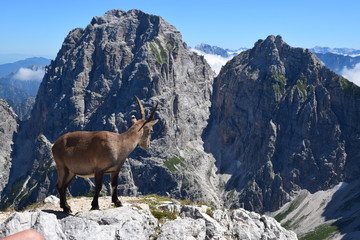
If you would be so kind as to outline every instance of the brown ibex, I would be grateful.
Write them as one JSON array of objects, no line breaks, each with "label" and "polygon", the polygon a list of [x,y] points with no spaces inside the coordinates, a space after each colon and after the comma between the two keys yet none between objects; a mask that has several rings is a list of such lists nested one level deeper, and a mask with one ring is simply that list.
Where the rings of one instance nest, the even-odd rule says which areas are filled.
[{"label": "brown ibex", "polygon": [[135,96],[137,102],[139,106],[140,110],[141,119],[138,120],[132,115],[132,126],[125,132],[121,134],[105,131],[90,132],[88,131],[78,131],[65,134],[56,140],[52,149],[53,156],[56,164],[58,175],[57,187],[60,197],[60,206],[64,212],[70,213],[71,209],[66,200],[66,189],[75,176],[86,177],[95,177],[95,193],[92,203],[92,210],[99,209],[98,200],[99,195],[102,185],[102,179],[104,174],[110,174],[112,191],[112,201],[117,208],[123,205],[118,198],[117,193],[117,188],[119,172],[129,154],[139,145],[143,149],[147,149],[150,145],[150,138],[153,131],[152,127],[159,120],[153,120],[154,115],[158,105],[157,103],[148,120],[145,119],[145,114],[143,106],[139,99]]}]

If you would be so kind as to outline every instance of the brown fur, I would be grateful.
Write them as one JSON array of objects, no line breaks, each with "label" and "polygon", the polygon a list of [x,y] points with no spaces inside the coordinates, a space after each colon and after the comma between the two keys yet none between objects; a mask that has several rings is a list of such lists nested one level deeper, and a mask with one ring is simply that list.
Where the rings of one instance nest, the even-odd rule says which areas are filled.
[{"label": "brown fur", "polygon": [[[110,174],[111,178],[112,194],[112,201],[117,207],[122,205],[117,196],[117,183],[119,172],[127,157],[135,148],[139,144],[140,148],[147,149],[150,145],[150,138],[152,131],[152,127],[158,120],[151,121],[156,110],[156,106],[149,120],[132,118],[133,125],[125,132],[121,134],[105,131],[92,132],[84,131],[80,131],[68,133],[57,139],[52,149],[53,155],[55,160],[58,173],[58,181],[56,185],[60,195],[60,207],[66,212],[71,212],[70,206],[66,202],[66,190],[71,181],[75,176],[86,177],[95,177],[95,194],[92,203],[92,209],[99,209],[98,200],[99,193],[102,185],[102,179],[104,174]],[[143,108],[141,102],[137,99],[140,109],[143,119]]]}]

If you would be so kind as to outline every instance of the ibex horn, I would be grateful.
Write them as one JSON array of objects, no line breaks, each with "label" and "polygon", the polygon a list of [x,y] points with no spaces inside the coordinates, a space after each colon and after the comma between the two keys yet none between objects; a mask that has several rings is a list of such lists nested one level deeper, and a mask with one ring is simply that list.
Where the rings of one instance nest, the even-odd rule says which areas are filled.
[{"label": "ibex horn", "polygon": [[140,119],[145,120],[145,115],[144,108],[141,102],[137,96],[134,96],[139,106],[140,110]]}]

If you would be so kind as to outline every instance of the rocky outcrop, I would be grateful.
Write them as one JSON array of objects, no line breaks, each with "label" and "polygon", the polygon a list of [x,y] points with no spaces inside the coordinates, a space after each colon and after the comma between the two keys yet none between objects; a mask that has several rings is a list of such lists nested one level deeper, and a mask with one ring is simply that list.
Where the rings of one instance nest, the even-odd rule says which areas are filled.
[{"label": "rocky outcrop", "polygon": [[[221,240],[230,239],[277,239],[281,240],[290,239],[297,239],[296,234],[281,227],[273,218],[246,211],[241,209],[233,211],[223,210],[212,210],[207,206],[180,205],[167,200],[164,204],[154,204],[148,205],[143,203],[140,205],[133,203],[124,207],[104,210],[88,211],[79,212],[74,215],[68,215],[49,209],[22,212],[14,214],[5,221],[0,227],[0,238],[27,229],[33,229],[39,232],[47,239],[154,239],[163,240],[167,239],[171,240],[182,239],[217,239]],[[132,202],[137,201],[132,198]]]},{"label": "rocky outcrop", "polygon": [[[155,118],[160,120],[155,126],[151,150],[145,151],[136,149],[126,163],[122,172],[120,189],[122,194],[153,193],[208,201],[219,202],[213,180],[215,175],[214,159],[203,151],[202,133],[209,116],[210,99],[214,73],[203,58],[189,50],[181,38],[181,34],[171,25],[158,16],[146,14],[138,10],[126,12],[119,10],[112,10],[99,17],[94,17],[89,25],[84,29],[74,29],[67,36],[56,58],[47,69],[39,90],[35,105],[30,118],[22,127],[23,131],[16,140],[17,150],[13,160],[12,177],[3,202],[22,206],[27,203],[41,200],[45,195],[56,192],[54,187],[56,175],[50,150],[51,144],[64,133],[77,130],[106,130],[116,132],[124,132],[131,124],[131,115],[138,115],[138,109],[133,95],[140,97],[148,113],[157,101],[159,105]],[[80,179],[71,184],[70,192],[75,195],[89,193],[92,185]],[[19,197],[19,190],[13,187],[23,185],[24,196]]]},{"label": "rocky outcrop", "polygon": [[11,165],[11,157],[14,134],[18,131],[18,118],[10,106],[4,100],[0,99],[0,174],[0,195],[8,181]]},{"label": "rocky outcrop", "polygon": [[360,128],[356,123],[360,116],[360,88],[326,68],[310,50],[291,47],[284,42],[280,36],[270,36],[265,40],[259,40],[252,49],[239,54],[224,66],[215,81],[209,125],[205,133],[206,150],[212,153],[216,159],[216,164],[225,181],[225,202],[231,207],[242,207],[259,212],[277,209],[289,200],[292,192],[301,189],[306,189],[312,192],[333,187],[344,179],[353,180],[359,172],[359,165],[356,161],[358,154]]}]

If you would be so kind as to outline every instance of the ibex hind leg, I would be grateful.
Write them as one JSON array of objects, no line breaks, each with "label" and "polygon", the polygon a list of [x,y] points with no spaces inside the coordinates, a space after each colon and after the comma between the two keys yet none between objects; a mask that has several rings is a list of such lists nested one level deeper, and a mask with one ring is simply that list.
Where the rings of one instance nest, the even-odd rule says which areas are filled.
[{"label": "ibex hind leg", "polygon": [[118,199],[117,192],[118,180],[119,172],[115,173],[110,174],[111,179],[112,195],[112,201],[116,207],[121,207],[122,205],[121,201]]},{"label": "ibex hind leg", "polygon": [[92,207],[91,210],[98,210],[99,208],[98,199],[102,186],[102,181],[104,173],[105,172],[99,172],[95,173],[95,192],[92,203],[91,202]]},{"label": "ibex hind leg", "polygon": [[60,206],[63,210],[66,213],[70,213],[72,212],[70,207],[67,202],[66,198],[66,194],[67,188],[70,183],[75,176],[76,175],[72,173],[66,168],[61,168],[57,167],[58,171],[58,179],[56,187],[57,187],[60,197]]}]

